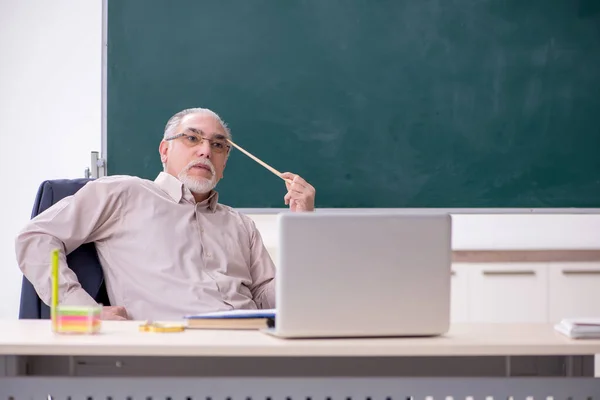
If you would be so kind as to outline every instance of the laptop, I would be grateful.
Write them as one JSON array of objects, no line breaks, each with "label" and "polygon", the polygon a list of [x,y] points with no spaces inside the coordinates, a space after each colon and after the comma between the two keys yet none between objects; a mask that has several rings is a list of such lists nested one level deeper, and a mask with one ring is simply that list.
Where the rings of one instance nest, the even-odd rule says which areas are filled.
[{"label": "laptop", "polygon": [[446,214],[361,213],[319,212],[310,213],[283,213],[278,215],[279,249],[277,256],[276,313],[275,327],[267,330],[270,334],[284,338],[434,336],[447,333],[450,323],[451,236],[451,217]]}]

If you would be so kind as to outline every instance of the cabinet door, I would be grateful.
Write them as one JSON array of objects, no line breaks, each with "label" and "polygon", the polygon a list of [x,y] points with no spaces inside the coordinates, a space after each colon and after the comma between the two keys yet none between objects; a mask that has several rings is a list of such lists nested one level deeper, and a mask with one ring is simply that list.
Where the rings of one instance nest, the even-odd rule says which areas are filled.
[{"label": "cabinet door", "polygon": [[600,262],[559,262],[550,264],[549,269],[549,312],[550,322],[558,322],[564,318],[591,317],[600,317]]},{"label": "cabinet door", "polygon": [[488,264],[472,264],[469,273],[470,294],[469,299],[469,310],[470,322],[511,323],[534,323],[547,322],[548,314],[547,293],[548,295],[547,263],[490,263]]},{"label": "cabinet door", "polygon": [[468,309],[469,307],[469,293],[468,276],[470,265],[466,264],[455,263],[452,265],[451,286],[451,323],[464,323],[469,321]]}]

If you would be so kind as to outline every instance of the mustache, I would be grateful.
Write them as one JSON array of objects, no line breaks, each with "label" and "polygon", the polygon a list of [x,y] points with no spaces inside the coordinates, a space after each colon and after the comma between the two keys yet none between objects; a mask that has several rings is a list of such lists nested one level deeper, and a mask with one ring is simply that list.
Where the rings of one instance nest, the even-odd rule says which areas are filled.
[{"label": "mustache", "polygon": [[188,171],[195,166],[200,165],[204,165],[209,167],[212,174],[213,175],[215,175],[215,169],[211,161],[207,159],[200,159],[190,162],[184,169],[184,171]]}]

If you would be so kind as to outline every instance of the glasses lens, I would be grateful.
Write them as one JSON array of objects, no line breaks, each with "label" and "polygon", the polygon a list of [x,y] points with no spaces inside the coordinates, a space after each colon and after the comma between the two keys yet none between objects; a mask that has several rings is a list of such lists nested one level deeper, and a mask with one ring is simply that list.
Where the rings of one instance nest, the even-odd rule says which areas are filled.
[{"label": "glasses lens", "polygon": [[213,152],[218,153],[223,153],[227,150],[228,146],[225,140],[219,140],[205,139],[200,135],[193,133],[187,133],[182,136],[181,139],[188,147],[193,147],[197,145],[201,144],[206,140],[208,141]]}]

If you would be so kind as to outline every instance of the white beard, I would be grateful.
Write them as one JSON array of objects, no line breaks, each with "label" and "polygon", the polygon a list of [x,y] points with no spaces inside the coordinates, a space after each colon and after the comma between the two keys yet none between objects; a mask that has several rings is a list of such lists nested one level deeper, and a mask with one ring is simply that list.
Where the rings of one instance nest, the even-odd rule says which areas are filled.
[{"label": "white beard", "polygon": [[[197,160],[192,162],[187,166],[179,173],[178,178],[192,193],[203,194],[207,193],[214,189],[217,182],[215,170],[213,164],[208,160]],[[211,178],[209,179],[202,177],[193,176],[193,177],[188,174],[188,171],[194,166],[199,164],[203,164],[209,166],[211,171]]]}]

